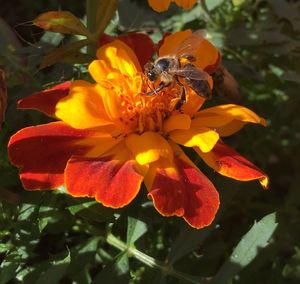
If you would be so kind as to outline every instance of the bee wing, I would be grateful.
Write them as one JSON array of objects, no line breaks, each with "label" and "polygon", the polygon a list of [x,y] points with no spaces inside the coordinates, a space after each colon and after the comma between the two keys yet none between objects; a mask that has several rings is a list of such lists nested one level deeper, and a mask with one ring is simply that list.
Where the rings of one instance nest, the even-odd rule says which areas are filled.
[{"label": "bee wing", "polygon": [[179,56],[183,54],[194,55],[197,51],[199,48],[200,43],[204,40],[205,40],[205,31],[204,30],[200,30],[193,32],[192,35],[191,35],[185,39],[176,47],[172,53],[174,55]]},{"label": "bee wing", "polygon": [[188,78],[194,80],[209,80],[210,76],[208,73],[198,68],[191,64],[188,64],[181,69],[174,70],[172,73],[177,76],[182,77]]}]

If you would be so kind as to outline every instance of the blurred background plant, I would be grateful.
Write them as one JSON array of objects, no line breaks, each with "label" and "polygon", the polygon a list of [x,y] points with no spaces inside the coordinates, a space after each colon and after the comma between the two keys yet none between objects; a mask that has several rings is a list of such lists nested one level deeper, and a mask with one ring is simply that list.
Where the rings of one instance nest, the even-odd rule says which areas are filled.
[{"label": "blurred background plant", "polygon": [[[31,23],[41,13],[53,10],[67,10],[86,22],[85,1],[14,1],[2,0],[0,15],[0,68],[5,71],[8,94],[8,106],[0,137],[0,283],[124,283],[244,283],[300,283],[300,172],[300,117],[298,113],[300,108],[299,86],[300,82],[300,2],[289,0],[219,0],[201,1],[189,11],[182,11],[175,4],[165,13],[159,14],[151,10],[146,1],[134,0],[120,0],[117,12],[104,31],[112,35],[135,31],[146,31],[157,43],[165,32],[172,32],[189,28],[194,30],[205,29],[209,38],[222,51],[224,64],[239,82],[241,89],[241,103],[267,119],[267,128],[248,126],[232,138],[227,139],[230,144],[270,175],[271,184],[270,191],[262,191],[257,183],[240,183],[226,179],[210,171],[199,160],[198,165],[215,184],[221,195],[221,209],[213,225],[203,230],[194,230],[175,218],[165,218],[156,213],[145,194],[140,194],[131,205],[121,210],[110,210],[89,199],[74,199],[60,192],[30,192],[22,190],[17,171],[7,160],[6,145],[10,136],[22,127],[47,122],[48,118],[34,111],[16,111],[16,101],[39,90],[69,79],[87,78],[87,63],[91,58],[92,51],[87,53],[84,45],[79,48],[83,56],[57,56],[54,61],[44,63],[46,57],[58,48],[64,48],[74,41],[83,40],[82,36],[56,33],[40,29]],[[227,97],[219,97],[208,104],[229,102]],[[255,220],[261,220],[252,228]]]}]

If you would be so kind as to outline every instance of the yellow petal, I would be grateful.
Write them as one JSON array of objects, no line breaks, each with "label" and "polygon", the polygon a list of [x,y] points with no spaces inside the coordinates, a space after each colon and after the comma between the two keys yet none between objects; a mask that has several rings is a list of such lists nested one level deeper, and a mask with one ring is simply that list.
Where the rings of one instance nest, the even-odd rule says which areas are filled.
[{"label": "yellow petal", "polygon": [[160,135],[154,132],[149,131],[142,134],[143,135],[132,134],[126,138],[126,144],[135,157],[136,161],[141,165],[149,164],[157,160],[161,157],[167,158],[171,160],[173,156],[172,150],[168,142]]},{"label": "yellow petal", "polygon": [[233,121],[233,117],[229,116],[218,115],[214,113],[207,113],[203,111],[200,111],[192,121],[192,125],[195,127],[206,127],[215,128],[223,126],[227,124],[232,121]]},{"label": "yellow petal", "polygon": [[189,116],[185,114],[174,114],[176,115],[172,115],[164,121],[164,123],[163,128],[165,133],[178,129],[189,129],[190,127],[191,121],[190,116]]},{"label": "yellow petal", "polygon": [[183,145],[187,147],[191,147],[198,146],[203,152],[207,152],[211,151],[211,150],[217,142],[219,138],[219,136],[217,132],[208,128],[202,127],[202,128],[195,129],[197,128],[192,128],[188,130],[176,130],[170,133],[170,138],[175,142],[179,144]]},{"label": "yellow petal", "polygon": [[[97,130],[97,135],[85,138],[80,141],[80,145],[86,146],[90,146],[89,147],[90,150],[84,155],[87,157],[99,157],[103,155],[105,153],[110,150],[122,141],[125,139],[118,135],[118,130],[112,126],[111,124],[110,129],[99,128],[99,133]],[[105,131],[106,132],[101,132],[101,131]]]},{"label": "yellow petal", "polygon": [[92,62],[89,67],[89,71],[93,78],[96,82],[100,82],[108,77],[110,72],[114,72],[118,71],[124,75],[128,75],[133,78],[136,74],[136,73],[142,71],[138,59],[134,53],[126,44],[119,40],[116,40],[111,43],[104,45],[98,49],[97,54],[97,58],[100,59]]},{"label": "yellow petal", "polygon": [[105,61],[103,60],[94,60],[89,66],[88,68],[89,72],[94,80],[99,83],[103,80],[107,78],[112,70],[111,66]]},{"label": "yellow petal", "polygon": [[111,83],[106,86],[103,84],[98,84],[97,87],[98,92],[102,94],[102,102],[103,100],[104,111],[111,120],[115,122],[115,120],[119,119],[120,115],[122,101],[118,95],[118,92]]},{"label": "yellow petal", "polygon": [[261,124],[265,126],[266,122],[265,120],[257,115],[252,111],[244,107],[238,105],[228,104],[226,105],[221,105],[205,109],[198,112],[195,117],[192,121],[191,125],[194,127],[207,127],[214,128],[218,132],[220,136],[228,136],[240,130],[245,125],[248,123],[257,123]]},{"label": "yellow petal", "polygon": [[224,137],[229,136],[235,133],[243,128],[246,124],[246,123],[241,121],[235,120],[234,120],[227,124],[226,124],[223,126],[216,128],[216,130],[219,134],[220,136]]},{"label": "yellow petal", "polygon": [[221,105],[209,108],[206,109],[199,112],[196,116],[197,117],[201,118],[201,116],[209,114],[213,114],[217,116],[228,116],[234,119],[246,122],[254,123],[258,123],[263,125],[265,124],[265,120],[259,116],[249,109],[238,105],[231,104],[227,104],[225,105]]},{"label": "yellow petal", "polygon": [[105,111],[102,99],[97,89],[97,85],[89,83],[85,81],[81,81],[77,80],[79,81],[74,81],[71,85],[69,95],[61,99],[57,104],[55,113],[56,117],[60,119],[72,127],[80,129],[97,127],[104,125],[112,124],[111,120],[110,120]]}]

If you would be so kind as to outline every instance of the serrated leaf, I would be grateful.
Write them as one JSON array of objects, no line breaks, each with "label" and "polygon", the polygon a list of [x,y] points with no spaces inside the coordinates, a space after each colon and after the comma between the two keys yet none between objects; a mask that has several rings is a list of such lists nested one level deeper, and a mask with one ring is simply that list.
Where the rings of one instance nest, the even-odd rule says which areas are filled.
[{"label": "serrated leaf", "polygon": [[80,20],[74,15],[68,11],[52,11],[46,12],[41,14],[33,20],[33,24],[45,30],[49,31],[62,33],[67,34],[71,34],[84,35],[88,37],[91,36],[88,30]]},{"label": "serrated leaf", "polygon": [[49,54],[45,55],[40,65],[40,69],[47,67],[59,62],[63,62],[69,57],[75,54],[78,54],[78,51],[83,47],[89,44],[90,42],[89,40],[85,39],[74,42],[69,43],[61,47],[55,49],[51,52]]},{"label": "serrated leaf", "polygon": [[244,235],[234,250],[232,254],[228,260],[224,263],[214,278],[212,282],[214,284],[221,284],[230,283],[234,276],[236,275],[245,267],[259,254],[260,250],[266,247],[269,243],[269,241],[273,234],[278,224],[276,221],[276,213],[271,213],[263,218],[258,222],[254,224],[250,230]]},{"label": "serrated leaf", "polygon": [[146,223],[132,217],[128,217],[127,237],[127,244],[132,244],[136,241],[144,234],[147,232],[147,227]]}]

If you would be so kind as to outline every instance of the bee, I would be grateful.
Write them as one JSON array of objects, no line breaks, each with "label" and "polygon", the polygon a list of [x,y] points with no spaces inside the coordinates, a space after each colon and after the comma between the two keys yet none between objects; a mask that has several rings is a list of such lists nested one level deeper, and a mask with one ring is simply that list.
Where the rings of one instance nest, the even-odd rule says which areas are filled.
[{"label": "bee", "polygon": [[[196,60],[194,55],[199,47],[201,43],[205,39],[202,31],[195,32],[180,43],[175,49],[173,53],[165,56],[159,57],[153,62],[150,62],[145,65],[144,72],[148,79],[152,82],[160,81],[159,86],[154,90],[148,93],[149,96],[156,94],[161,91],[175,81],[181,88],[181,93],[179,97],[179,100],[175,106],[175,109],[180,109],[182,105],[186,102],[186,89],[185,85],[189,86],[196,94],[206,99],[210,99],[212,96],[212,91],[209,82],[210,78],[218,78],[218,81],[223,84],[225,82],[224,77],[221,81],[219,76],[214,76],[213,73],[217,72],[221,65],[211,73],[209,73],[197,67],[193,64]],[[222,74],[226,74],[223,71]]]}]

